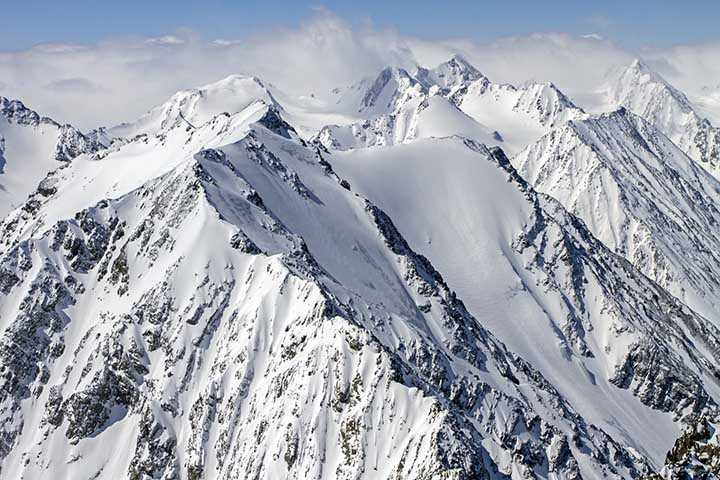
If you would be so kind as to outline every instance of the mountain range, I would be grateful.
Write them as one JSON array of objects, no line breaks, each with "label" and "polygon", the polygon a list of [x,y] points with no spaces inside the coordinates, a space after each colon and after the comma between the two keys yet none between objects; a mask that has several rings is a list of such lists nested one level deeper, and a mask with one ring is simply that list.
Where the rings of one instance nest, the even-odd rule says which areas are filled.
[{"label": "mountain range", "polygon": [[638,59],[606,85],[607,111],[589,113],[551,83],[495,84],[460,55],[432,68],[387,66],[375,75],[332,90],[332,102],[311,108],[254,76],[234,75],[208,85],[181,91],[135,121],[85,132],[40,115],[18,100],[0,99],[0,478],[185,479],[293,478],[602,479],[714,478],[720,474],[720,313],[720,131],[700,115],[686,97]]}]

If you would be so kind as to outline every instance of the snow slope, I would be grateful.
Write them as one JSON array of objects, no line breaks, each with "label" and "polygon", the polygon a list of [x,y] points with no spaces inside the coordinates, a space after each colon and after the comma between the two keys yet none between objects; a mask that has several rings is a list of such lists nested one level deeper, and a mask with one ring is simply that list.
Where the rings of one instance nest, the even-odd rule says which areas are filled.
[{"label": "snow slope", "polygon": [[346,150],[374,146],[386,146],[409,142],[418,138],[437,138],[460,135],[491,145],[503,144],[502,139],[498,133],[490,130],[465,114],[447,99],[438,95],[428,97],[422,96],[408,101],[392,113],[382,115],[374,119],[348,125],[333,125],[323,127],[315,138],[320,143],[328,149]]},{"label": "snow slope", "polygon": [[[598,242],[577,219],[568,214],[554,200],[535,194],[515,172],[503,154],[459,139],[423,140],[386,149],[369,149],[334,153],[330,159],[337,172],[355,188],[397,219],[398,228],[409,243],[445,273],[449,285],[463,299],[470,313],[514,351],[539,370],[582,416],[660,465],[680,427],[673,422],[694,408],[715,410],[719,391],[715,380],[719,332]],[[693,408],[686,402],[688,394],[703,391]],[[692,378],[691,384],[679,385]],[[685,392],[677,396],[668,392]]]},{"label": "snow slope", "polygon": [[530,84],[520,88],[507,84],[496,84],[483,77],[452,94],[450,98],[461,110],[480,123],[498,131],[504,140],[503,147],[509,154],[513,154],[551,130],[571,119],[580,119],[587,115],[551,83],[541,84]]}]

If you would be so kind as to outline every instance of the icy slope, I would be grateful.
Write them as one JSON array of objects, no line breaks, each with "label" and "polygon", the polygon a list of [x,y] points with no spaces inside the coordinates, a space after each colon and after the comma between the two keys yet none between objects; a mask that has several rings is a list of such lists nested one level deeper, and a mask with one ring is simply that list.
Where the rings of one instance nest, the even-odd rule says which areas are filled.
[{"label": "icy slope", "polygon": [[22,102],[0,97],[0,218],[27,199],[28,195],[34,191],[47,173],[59,167],[79,154],[98,150],[102,146],[92,139],[85,136],[69,125],[61,125],[50,119],[39,115],[26,107]]},{"label": "icy slope", "polygon": [[[82,156],[50,176],[55,192],[39,191],[2,224],[0,359],[4,366],[0,402],[2,478],[40,478],[49,472],[64,477],[133,478],[145,476],[192,478],[508,478],[636,478],[646,462],[582,418],[534,368],[508,351],[470,314],[431,264],[412,250],[382,210],[350,191],[317,150],[306,147],[274,107],[255,102],[238,114],[215,117],[196,130],[177,124],[159,136],[143,136],[96,156]],[[128,445],[121,452],[106,445]]]},{"label": "icy slope", "polygon": [[572,122],[548,135],[516,156],[512,161],[523,176],[540,191],[550,194],[582,219],[598,238],[691,307],[720,325],[720,195],[720,183],[684,153],[655,128],[637,116],[623,110],[579,122]]},{"label": "icy slope", "polygon": [[510,348],[536,367],[585,419],[649,457],[657,465],[661,465],[680,428],[675,422],[691,411],[715,410],[720,391],[717,384],[720,332],[645,277],[593,237],[580,222],[552,200],[536,193],[518,176],[503,155],[463,139],[423,140],[386,149],[370,149],[334,153],[330,160],[337,172],[363,195],[371,199],[396,219],[400,233],[445,274],[449,285],[467,305],[469,312]]},{"label": "icy slope", "polygon": [[644,118],[663,132],[685,152],[715,175],[720,177],[720,130],[712,126],[708,120],[700,117],[685,95],[668,83],[639,60],[635,60],[608,88],[607,94],[609,103],[614,106],[623,106]]}]

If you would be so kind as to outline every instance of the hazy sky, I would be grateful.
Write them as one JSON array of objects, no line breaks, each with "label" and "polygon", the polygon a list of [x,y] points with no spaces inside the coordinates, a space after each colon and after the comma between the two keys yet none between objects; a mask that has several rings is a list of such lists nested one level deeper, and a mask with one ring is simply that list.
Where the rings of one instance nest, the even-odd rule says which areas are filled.
[{"label": "hazy sky", "polygon": [[714,25],[720,17],[720,0],[680,2],[637,0],[631,2],[578,0],[528,2],[523,0],[421,2],[390,0],[339,1],[325,6],[288,0],[253,2],[210,0],[200,2],[152,0],[113,2],[26,0],[0,0],[0,95],[21,100],[44,115],[85,128],[132,120],[180,90],[207,84],[231,74],[255,75],[289,97],[312,96],[329,101],[331,89],[374,76],[385,66],[432,67],[459,52],[495,82],[553,81],[583,107],[591,107],[596,91],[639,56],[700,105],[707,105],[720,116],[720,32]]},{"label": "hazy sky", "polygon": [[301,0],[248,1],[233,0],[124,0],[119,2],[37,0],[0,0],[3,27],[0,31],[0,49],[26,48],[41,42],[94,42],[110,38],[144,37],[191,31],[207,39],[235,39],[274,28],[292,28],[321,9],[329,10],[355,27],[392,28],[401,34],[432,38],[462,37],[482,41],[534,32],[562,32],[578,35],[595,33],[610,37],[625,47],[663,47],[720,40],[717,22],[720,17],[720,0],[622,0],[491,0],[448,0],[444,1],[374,0],[305,1]]}]

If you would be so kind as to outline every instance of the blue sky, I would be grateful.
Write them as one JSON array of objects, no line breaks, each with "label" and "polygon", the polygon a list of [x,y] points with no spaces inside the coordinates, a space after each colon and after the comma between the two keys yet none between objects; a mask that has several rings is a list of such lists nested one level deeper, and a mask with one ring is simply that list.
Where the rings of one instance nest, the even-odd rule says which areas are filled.
[{"label": "blue sky", "polygon": [[323,8],[359,27],[370,24],[375,28],[393,28],[401,33],[427,38],[463,37],[486,41],[500,37],[540,31],[556,31],[576,34],[599,33],[627,47],[663,47],[720,40],[717,22],[720,17],[720,0],[673,1],[653,0],[556,0],[552,1],[502,0],[409,1],[403,0],[367,0],[322,2],[297,0],[251,1],[212,0],[202,1],[132,0],[102,2],[86,0],[0,0],[3,24],[0,34],[0,49],[19,49],[43,42],[95,42],[110,38],[159,35],[187,31],[195,32],[208,39],[222,38],[233,39],[279,27],[292,27],[317,14],[317,8]]}]

